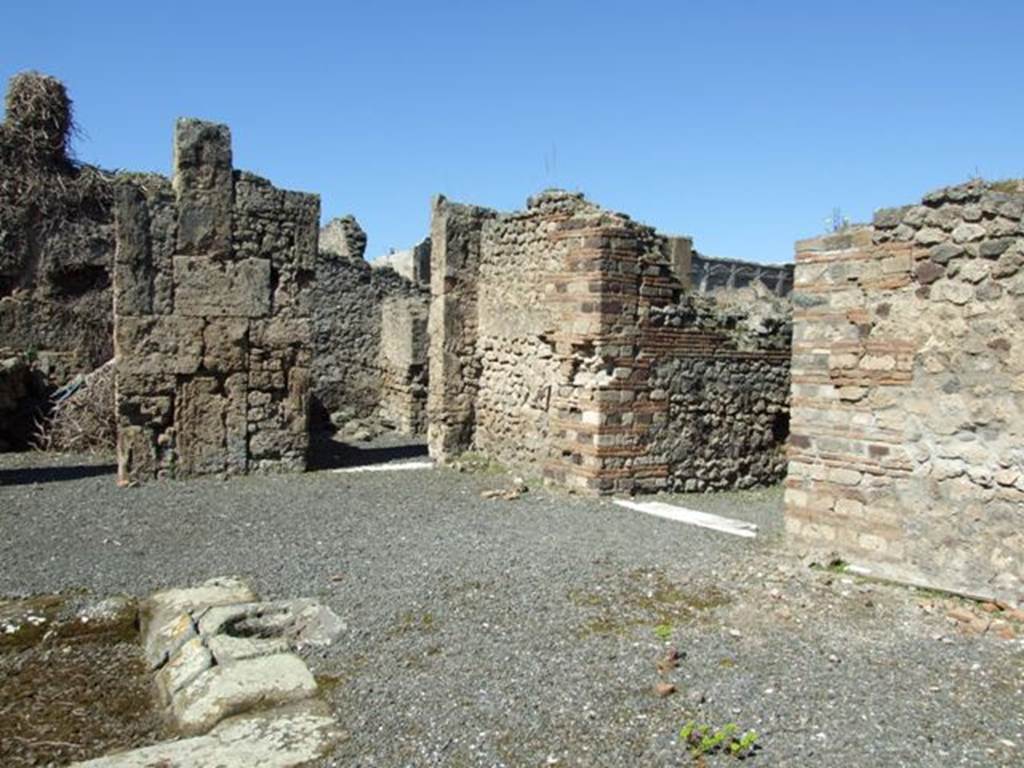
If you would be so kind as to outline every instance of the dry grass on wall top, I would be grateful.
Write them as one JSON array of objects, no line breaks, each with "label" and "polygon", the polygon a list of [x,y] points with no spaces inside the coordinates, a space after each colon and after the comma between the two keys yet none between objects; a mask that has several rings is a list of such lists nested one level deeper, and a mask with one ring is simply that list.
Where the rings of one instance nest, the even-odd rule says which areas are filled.
[{"label": "dry grass on wall top", "polygon": [[9,82],[5,100],[5,114],[4,128],[6,136],[16,142],[23,162],[34,162],[50,164],[69,163],[69,143],[76,130],[73,115],[73,106],[64,84],[55,78],[30,71],[14,75]]},{"label": "dry grass on wall top", "polygon": [[83,214],[90,216],[101,215],[108,211],[112,202],[111,177],[94,167],[76,163],[70,152],[70,144],[77,131],[74,120],[72,102],[63,83],[52,77],[33,72],[24,72],[13,76],[9,82],[5,100],[6,117],[0,125],[0,221],[7,222],[8,234],[15,221],[23,227],[46,228]]}]

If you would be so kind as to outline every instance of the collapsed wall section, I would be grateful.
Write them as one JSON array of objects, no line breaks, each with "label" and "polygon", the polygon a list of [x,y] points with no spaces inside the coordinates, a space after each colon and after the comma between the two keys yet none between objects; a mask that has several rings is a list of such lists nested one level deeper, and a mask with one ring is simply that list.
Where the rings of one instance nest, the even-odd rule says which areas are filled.
[{"label": "collapsed wall section", "polygon": [[306,466],[308,393],[312,352],[310,316],[318,233],[319,199],[314,195],[278,190],[260,177],[233,171],[228,127],[184,118],[175,127],[173,182],[155,176],[119,184],[116,195],[117,247],[114,268],[114,327],[117,364],[118,470],[120,483],[215,473],[236,474],[257,471],[301,470]]},{"label": "collapsed wall section", "polygon": [[886,577],[1015,602],[1024,599],[1024,275],[1024,185],[972,183],[928,194],[921,204],[877,212],[873,225],[797,243],[791,452],[786,497],[786,529],[796,545],[817,553],[834,553]]},{"label": "collapsed wall section", "polygon": [[[113,176],[93,167],[73,162],[68,151],[73,122],[70,99],[63,84],[54,78],[29,72],[13,76],[7,93],[5,119],[0,125],[0,358],[17,355],[28,359],[38,389],[66,384],[75,374],[90,372],[112,357],[111,283],[109,273],[115,247],[112,210]],[[28,434],[19,434],[16,441],[23,446]]]}]

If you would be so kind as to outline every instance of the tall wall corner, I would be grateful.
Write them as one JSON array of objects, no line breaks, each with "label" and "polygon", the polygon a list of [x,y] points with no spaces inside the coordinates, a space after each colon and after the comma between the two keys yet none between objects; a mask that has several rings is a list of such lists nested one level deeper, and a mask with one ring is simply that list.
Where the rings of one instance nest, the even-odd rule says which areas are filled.
[{"label": "tall wall corner", "polygon": [[262,178],[233,170],[228,127],[192,119],[181,119],[175,130],[173,182],[152,177],[140,183],[126,179],[115,197],[117,242],[114,275],[118,474],[120,483],[135,483],[154,478],[304,469],[306,464],[308,407],[311,358],[310,296],[317,245],[319,197],[279,190]]},{"label": "tall wall corner", "polygon": [[786,527],[791,544],[805,552],[840,557],[885,578],[1014,603],[1024,602],[1024,328],[1024,188],[978,181],[930,193],[919,204],[877,211],[872,224],[796,243],[792,430],[785,504]]}]

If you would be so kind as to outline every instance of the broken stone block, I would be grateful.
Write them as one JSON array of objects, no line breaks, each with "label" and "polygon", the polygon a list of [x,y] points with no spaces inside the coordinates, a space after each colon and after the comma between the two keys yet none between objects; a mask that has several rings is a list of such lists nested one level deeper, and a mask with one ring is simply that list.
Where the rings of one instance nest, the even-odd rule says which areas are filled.
[{"label": "broken stone block", "polygon": [[179,692],[172,705],[173,716],[180,729],[186,734],[205,732],[228,716],[254,708],[285,704],[307,698],[316,691],[316,684],[312,674],[300,658],[290,653],[280,653],[274,655],[245,659],[226,666],[216,666],[201,675],[190,685]]},{"label": "broken stone block", "polygon": [[181,385],[175,415],[175,422],[182,426],[177,441],[177,454],[181,470],[188,474],[210,474],[224,471],[226,467],[226,447],[225,414],[229,401],[219,389],[219,382],[212,378],[195,378]]},{"label": "broken stone block", "polygon": [[239,319],[217,319],[208,321],[203,331],[204,352],[203,357],[203,367],[210,372],[229,373],[241,372],[247,368],[247,347],[248,321]]},{"label": "broken stone block", "polygon": [[226,196],[205,195],[181,200],[178,207],[177,250],[182,253],[210,255],[228,253],[231,247],[230,216],[230,199]]},{"label": "broken stone block", "polygon": [[206,735],[170,741],[73,764],[77,768],[255,768],[295,768],[310,765],[325,755],[344,734],[323,702],[308,701],[271,711],[239,715],[223,721]]},{"label": "broken stone block", "polygon": [[176,693],[191,683],[214,664],[214,656],[204,643],[201,638],[194,636],[176,650],[171,652],[169,660],[157,673],[157,679],[158,689],[163,693],[165,702],[169,702]]},{"label": "broken stone block", "polygon": [[229,126],[188,118],[181,118],[176,122],[173,149],[174,187],[177,194],[210,192],[233,183],[231,136]]},{"label": "broken stone block", "polygon": [[127,468],[131,467],[131,476],[136,477],[156,477],[161,467],[156,432],[151,428],[140,426],[127,426],[119,423],[117,438],[117,447],[119,475],[123,482],[127,482],[124,478],[129,474]]},{"label": "broken stone block", "polygon": [[266,350],[280,350],[298,346],[306,346],[311,343],[312,335],[312,329],[311,322],[306,318],[295,318],[277,317],[271,319],[255,321],[251,323],[250,339],[253,346]]},{"label": "broken stone block", "polygon": [[115,351],[118,362],[118,376],[132,375],[159,376],[163,374],[191,374],[197,371],[202,361],[204,324],[201,319],[151,315],[147,316],[120,318],[115,328]]},{"label": "broken stone block", "polygon": [[150,314],[153,308],[153,280],[154,272],[150,252],[149,213],[144,194],[139,187],[129,184],[119,184],[114,188],[117,201],[115,222],[117,242],[114,261],[115,279],[114,301],[118,312],[123,315]]},{"label": "broken stone block", "polygon": [[173,618],[162,620],[159,626],[145,636],[144,654],[152,670],[161,667],[187,643],[196,637],[197,633],[196,628],[189,614],[184,612],[175,614]]},{"label": "broken stone block", "polygon": [[225,416],[225,459],[226,469],[229,473],[238,474],[246,472],[248,468],[248,421],[247,417],[248,377],[245,373],[237,373],[226,378],[223,389],[226,397]]},{"label": "broken stone block", "polygon": [[256,596],[246,583],[236,578],[222,577],[208,580],[198,587],[168,590],[154,594],[140,605],[141,629],[144,654],[153,669],[164,663],[172,648],[178,648],[195,635],[195,627],[193,632],[179,641],[184,625],[180,620],[182,615],[201,607],[205,608],[234,603],[246,603],[256,601]]}]

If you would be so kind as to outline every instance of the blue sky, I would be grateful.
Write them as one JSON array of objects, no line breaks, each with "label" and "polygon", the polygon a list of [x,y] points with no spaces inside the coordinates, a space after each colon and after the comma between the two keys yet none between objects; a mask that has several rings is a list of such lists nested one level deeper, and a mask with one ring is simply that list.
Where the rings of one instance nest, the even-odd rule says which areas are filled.
[{"label": "blue sky", "polygon": [[233,131],[236,166],[267,176],[280,186],[321,193],[324,218],[353,212],[369,234],[368,256],[411,245],[427,234],[431,194],[506,209],[522,208],[527,196],[549,185],[566,187],[668,232],[692,234],[704,253],[768,261],[789,260],[794,239],[817,234],[835,206],[853,220],[868,219],[874,208],[913,202],[929,189],[980,175],[995,178],[1024,175],[1024,66],[1020,58],[1023,2],[874,2],[579,2],[272,2],[60,2],[13,0],[1,9],[0,78],[30,67],[58,76],[68,83],[84,135],[76,145],[81,159],[108,167],[169,172],[172,122],[183,114],[227,122]]}]

